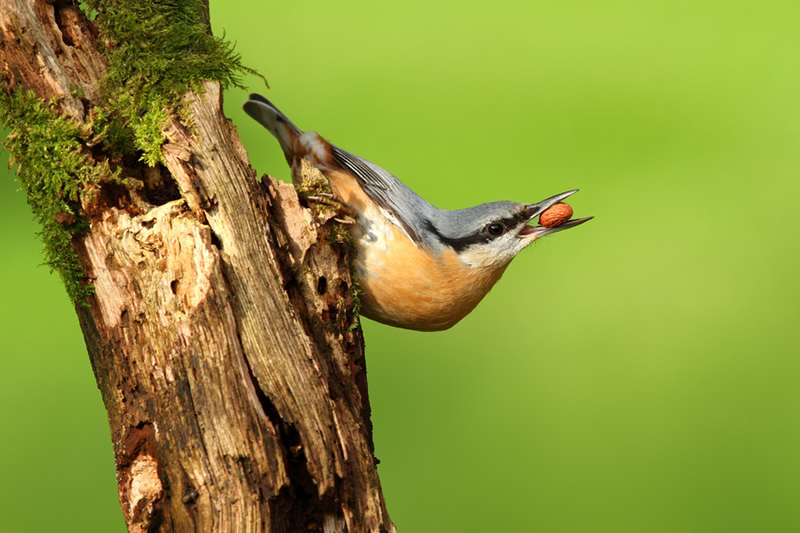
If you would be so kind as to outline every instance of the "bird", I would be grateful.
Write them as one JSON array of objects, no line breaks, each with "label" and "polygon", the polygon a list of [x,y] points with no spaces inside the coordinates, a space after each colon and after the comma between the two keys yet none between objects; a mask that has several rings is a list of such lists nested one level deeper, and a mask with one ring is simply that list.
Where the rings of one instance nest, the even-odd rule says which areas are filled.
[{"label": "bird", "polygon": [[243,106],[244,111],[268,130],[278,141],[290,166],[295,167],[305,158],[329,179],[333,202],[353,216],[350,231],[355,251],[351,266],[360,292],[361,315],[387,325],[419,331],[440,331],[452,327],[473,310],[501,277],[512,260],[520,251],[542,237],[580,225],[594,217],[574,219],[552,228],[530,223],[549,208],[575,193],[577,189],[558,194],[535,204],[496,201],[462,209],[450,210],[439,209],[418,195],[392,174],[371,162],[335,146],[313,131],[303,132],[264,96],[253,92]]}]

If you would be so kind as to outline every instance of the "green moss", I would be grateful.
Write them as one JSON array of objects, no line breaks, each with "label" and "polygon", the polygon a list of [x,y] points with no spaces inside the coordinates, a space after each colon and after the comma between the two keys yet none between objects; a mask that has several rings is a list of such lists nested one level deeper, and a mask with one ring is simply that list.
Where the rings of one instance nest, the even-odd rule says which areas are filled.
[{"label": "green moss", "polygon": [[119,181],[107,164],[97,164],[84,153],[83,146],[92,135],[91,129],[81,128],[70,118],[58,115],[31,91],[18,91],[12,95],[0,90],[0,118],[10,131],[5,144],[10,153],[9,165],[18,164],[17,176],[25,190],[35,218],[42,226],[41,237],[44,244],[45,263],[59,273],[72,300],[79,301],[94,291],[86,282],[71,242],[72,236],[89,226],[80,211],[81,201],[104,181]]},{"label": "green moss", "polygon": [[246,73],[260,75],[242,64],[241,58],[233,49],[233,45],[210,34],[205,16],[205,8],[200,0],[160,0],[144,2],[139,0],[86,1],[86,9],[97,13],[96,21],[102,36],[110,45],[103,52],[109,64],[108,74],[102,82],[109,106],[131,130],[135,148],[142,152],[142,159],[151,166],[161,161],[161,145],[166,141],[161,130],[172,113],[186,114],[180,99],[187,90],[199,91],[202,80],[217,80],[224,89],[234,86],[242,87],[241,78]]},{"label": "green moss", "polygon": [[79,9],[81,9],[89,20],[94,21],[99,13],[96,10],[90,9],[86,1],[80,1],[79,4]]},{"label": "green moss", "polygon": [[101,37],[98,44],[108,63],[108,74],[101,82],[102,100],[86,110],[86,123],[80,124],[55,112],[57,102],[44,103],[31,93],[12,86],[0,91],[0,119],[11,132],[5,146],[11,153],[10,161],[19,165],[18,174],[35,217],[42,225],[41,237],[44,243],[45,263],[61,275],[70,298],[77,302],[92,293],[71,243],[72,238],[89,226],[80,209],[105,182],[112,181],[125,185],[110,165],[117,167],[124,155],[136,154],[151,167],[162,161],[161,148],[166,139],[162,131],[173,114],[189,117],[181,97],[189,90],[201,91],[201,81],[216,80],[225,88],[233,86],[242,87],[241,78],[245,73],[259,75],[242,65],[240,56],[233,51],[233,45],[209,34],[205,7],[201,0],[159,0],[144,2],[137,0],[85,0],[79,6],[98,27]]}]

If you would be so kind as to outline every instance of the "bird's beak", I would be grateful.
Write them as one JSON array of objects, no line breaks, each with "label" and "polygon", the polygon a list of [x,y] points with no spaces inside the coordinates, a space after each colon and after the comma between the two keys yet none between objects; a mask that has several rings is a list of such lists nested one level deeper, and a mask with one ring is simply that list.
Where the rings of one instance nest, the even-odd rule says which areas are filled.
[{"label": "bird's beak", "polygon": [[[548,227],[528,225],[524,226],[520,232],[519,237],[533,240],[558,232],[575,227],[595,217],[588,217],[570,220],[560,225],[552,227]],[[536,204],[532,204],[526,207],[526,212],[529,221],[535,218],[551,207],[577,192],[578,188],[551,197]]]}]

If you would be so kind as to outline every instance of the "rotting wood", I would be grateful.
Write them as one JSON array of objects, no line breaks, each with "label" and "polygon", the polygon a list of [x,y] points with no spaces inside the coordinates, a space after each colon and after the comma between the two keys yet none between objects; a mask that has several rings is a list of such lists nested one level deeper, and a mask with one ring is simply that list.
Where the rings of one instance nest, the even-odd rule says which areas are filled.
[{"label": "rotting wood", "polygon": [[[259,184],[232,124],[222,115],[219,84],[206,82],[203,97],[186,94],[192,121],[191,132],[176,116],[167,129],[169,141],[163,148],[165,166],[152,169],[129,161],[122,173],[145,184],[140,190],[105,190],[84,208],[92,227],[73,242],[97,292],[87,306],[76,306],[99,387],[108,412],[117,468],[121,507],[130,531],[277,532],[311,531],[394,532],[380,488],[373,452],[363,341],[359,327],[353,327],[353,291],[347,263],[347,246],[330,238],[330,221],[302,207],[293,187],[267,177]],[[76,6],[63,2],[0,0],[0,55],[5,79],[18,89],[30,89],[43,99],[58,97],[58,110],[80,123],[100,95],[98,82],[105,72],[95,29]]]}]

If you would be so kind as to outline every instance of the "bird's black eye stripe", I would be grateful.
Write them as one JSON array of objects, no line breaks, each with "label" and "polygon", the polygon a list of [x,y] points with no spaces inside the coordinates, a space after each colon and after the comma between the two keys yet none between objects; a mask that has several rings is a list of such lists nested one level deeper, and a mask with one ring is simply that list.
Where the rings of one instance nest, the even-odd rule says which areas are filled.
[{"label": "bird's black eye stripe", "polygon": [[437,239],[443,244],[450,246],[455,252],[459,253],[468,247],[472,245],[488,241],[488,238],[480,232],[479,233],[458,238],[450,238],[443,235],[431,221],[425,221],[424,223],[427,231],[436,236]]},{"label": "bird's black eye stripe", "polygon": [[505,232],[506,228],[502,223],[495,222],[487,225],[486,227],[486,231],[489,235],[493,236],[497,236],[501,235]]}]

